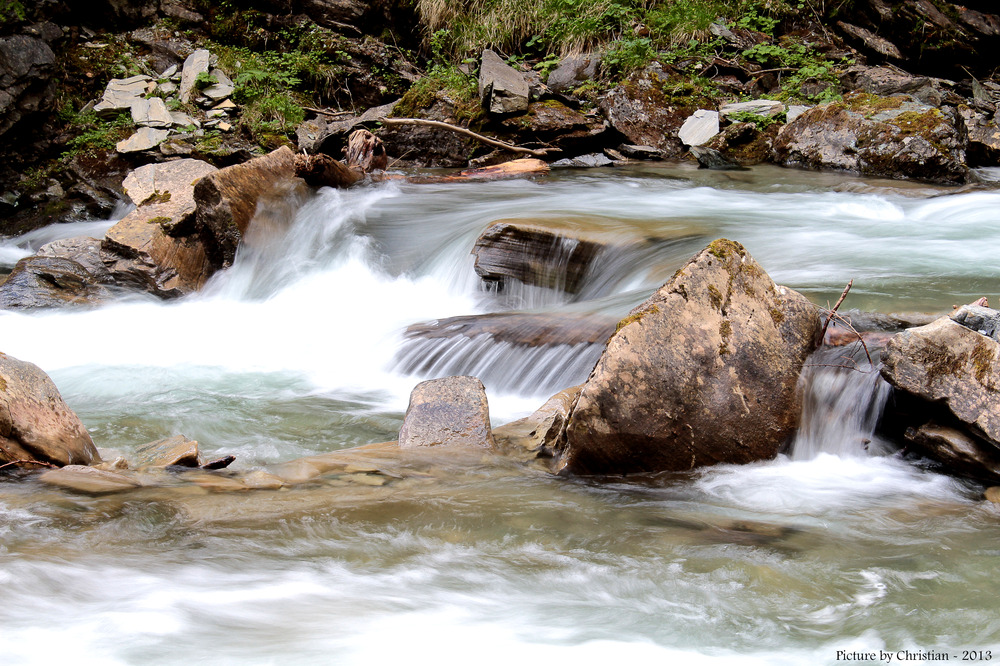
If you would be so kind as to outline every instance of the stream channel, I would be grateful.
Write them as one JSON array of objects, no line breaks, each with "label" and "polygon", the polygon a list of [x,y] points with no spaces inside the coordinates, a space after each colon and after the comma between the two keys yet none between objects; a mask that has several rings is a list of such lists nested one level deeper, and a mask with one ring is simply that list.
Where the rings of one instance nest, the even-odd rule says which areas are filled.
[{"label": "stream channel", "polygon": [[[0,481],[0,616],[5,664],[369,664],[395,661],[445,664],[540,663],[567,656],[573,663],[838,664],[838,651],[942,651],[958,661],[963,650],[990,650],[1000,660],[999,509],[981,500],[983,488],[910,465],[872,434],[881,401],[892,398],[873,374],[818,366],[808,371],[805,423],[792,451],[764,464],[713,467],[682,477],[605,481],[557,478],[508,460],[442,461],[426,475],[376,487],[338,483],[236,493],[138,491],[94,498],[23,481]],[[508,310],[622,317],[714,238],[739,240],[774,279],[826,306],[854,279],[844,310],[949,313],[953,305],[1000,296],[1000,190],[969,191],[762,167],[740,172],[709,172],[682,165],[650,165],[617,170],[564,171],[533,181],[433,184],[394,183],[294,196],[274,206],[229,270],[214,277],[203,292],[171,303],[140,298],[91,310],[0,312],[0,350],[45,369],[87,426],[106,460],[175,433],[198,440],[206,460],[233,454],[244,470],[396,437],[412,386],[424,379],[461,372],[483,378],[495,426],[526,415],[556,392],[585,379],[602,348],[587,342],[536,349],[480,338],[425,341],[417,348],[403,333],[413,323]],[[484,290],[469,254],[479,233],[499,218],[577,226],[613,239],[658,239],[597,263],[574,295],[538,286]],[[0,261],[9,265],[47,239],[84,233],[99,236],[111,222],[62,224],[0,245]]]}]

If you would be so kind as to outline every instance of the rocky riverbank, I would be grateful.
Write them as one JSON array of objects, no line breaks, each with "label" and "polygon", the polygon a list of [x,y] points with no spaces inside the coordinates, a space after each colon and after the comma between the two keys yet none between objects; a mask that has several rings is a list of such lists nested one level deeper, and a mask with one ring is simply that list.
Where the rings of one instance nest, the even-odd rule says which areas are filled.
[{"label": "rocky riverbank", "polygon": [[[988,8],[943,2],[867,0],[822,17],[804,9],[720,16],[686,46],[657,50],[642,23],[634,24],[635,36],[577,55],[486,42],[462,58],[442,49],[448,31],[431,32],[432,20],[399,3],[237,2],[220,9],[197,0],[178,0],[156,4],[116,3],[86,15],[60,3],[13,7],[0,24],[0,126],[5,155],[0,170],[0,233],[14,234],[50,222],[105,215],[124,194],[120,184],[129,170],[145,164],[192,157],[222,168],[287,145],[293,151],[341,156],[351,130],[369,127],[383,140],[392,166],[480,166],[520,156],[502,145],[530,150],[559,166],[606,166],[630,160],[695,159],[708,168],[733,168],[763,162],[808,169],[835,169],[871,175],[959,184],[976,181],[969,168],[1000,166],[1000,133],[995,116],[1000,86],[979,56],[1000,44],[1000,17]],[[382,122],[388,117],[440,121],[500,142],[500,146],[439,126]],[[622,49],[643,47],[625,61]]]}]

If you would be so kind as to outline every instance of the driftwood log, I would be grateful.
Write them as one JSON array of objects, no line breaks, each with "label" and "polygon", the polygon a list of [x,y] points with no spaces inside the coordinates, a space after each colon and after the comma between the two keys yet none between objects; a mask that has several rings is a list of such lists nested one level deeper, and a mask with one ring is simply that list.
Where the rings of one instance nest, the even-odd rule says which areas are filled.
[{"label": "driftwood log", "polygon": [[337,188],[346,188],[363,179],[364,173],[359,169],[352,169],[340,161],[326,154],[318,154],[314,155],[295,155],[295,175],[301,178],[309,185],[315,187],[327,186]]},{"label": "driftwood log", "polygon": [[358,167],[364,173],[385,169],[388,161],[386,152],[381,140],[366,129],[357,129],[349,137],[346,149],[346,162],[349,167]]}]

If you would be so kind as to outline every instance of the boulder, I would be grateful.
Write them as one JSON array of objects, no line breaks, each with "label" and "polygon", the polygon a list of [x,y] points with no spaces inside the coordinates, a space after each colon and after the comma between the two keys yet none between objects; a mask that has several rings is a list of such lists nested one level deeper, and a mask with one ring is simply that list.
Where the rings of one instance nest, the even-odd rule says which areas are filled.
[{"label": "boulder", "polygon": [[55,98],[56,84],[52,79],[56,63],[55,53],[43,39],[27,35],[0,36],[0,135],[4,134],[27,116],[40,110],[45,110]]},{"label": "boulder", "polygon": [[60,257],[34,255],[19,260],[8,277],[0,286],[0,309],[27,309],[57,307],[72,305],[98,305],[111,297],[108,289],[100,284],[97,277],[76,261]]},{"label": "boulder", "polygon": [[555,99],[531,103],[525,115],[505,119],[499,124],[509,135],[509,141],[520,145],[531,144],[540,144],[574,154],[590,150],[599,149],[609,129],[606,123],[594,113],[586,114],[571,108]]},{"label": "boulder", "polygon": [[129,137],[117,143],[115,147],[117,152],[122,153],[142,152],[156,147],[166,140],[169,135],[169,130],[165,129],[157,129],[153,127],[141,127]]},{"label": "boulder", "polygon": [[747,113],[764,117],[771,117],[779,115],[785,111],[785,107],[783,103],[779,101],[766,99],[760,99],[745,102],[726,104],[719,109],[719,115],[724,118],[728,118],[734,114]]},{"label": "boulder", "polygon": [[916,102],[906,96],[885,98],[862,93],[846,96],[843,101],[818,106],[802,114],[793,122],[782,127],[774,141],[774,159],[780,165],[816,169],[836,169],[858,172],[866,175],[896,178],[912,178],[934,182],[956,183],[965,181],[968,173],[963,138],[958,130],[952,112]]},{"label": "boulder", "polygon": [[77,415],[66,405],[50,378],[36,366],[0,352],[0,460],[7,462],[23,460],[35,460],[61,466],[75,464],[86,465],[101,460],[89,434]]},{"label": "boulder", "polygon": [[707,142],[719,132],[719,112],[703,109],[699,109],[686,119],[678,133],[679,138],[686,146],[699,146]]},{"label": "boulder", "polygon": [[492,50],[487,49],[483,51],[479,77],[479,95],[484,109],[492,115],[509,115],[527,112],[529,100],[529,86],[524,76],[510,66]]},{"label": "boulder", "polygon": [[203,239],[196,228],[194,184],[204,177],[217,171],[215,167],[199,160],[182,159],[169,162],[149,164],[130,173],[122,185],[138,207],[106,232],[101,249],[101,258],[117,284],[140,289],[164,297],[174,297],[197,291],[218,267],[211,262]]},{"label": "boulder", "polygon": [[[930,324],[905,330],[890,339],[882,356],[882,375],[895,389],[896,414],[892,416],[898,430],[906,432],[907,439],[917,444],[922,453],[946,466],[947,471],[964,476],[999,479],[995,462],[1000,459],[1000,364],[1000,342],[945,316]],[[956,312],[960,318],[978,328],[982,323]],[[955,430],[959,435],[944,435]]]},{"label": "boulder", "polygon": [[571,158],[565,158],[552,163],[552,167],[587,168],[596,168],[614,166],[614,161],[602,153],[590,153],[592,154],[581,155]]},{"label": "boulder", "polygon": [[746,463],[773,458],[795,431],[802,407],[797,385],[801,367],[818,342],[821,323],[815,307],[795,291],[776,285],[739,243],[718,239],[693,258],[667,283],[622,321],[576,400],[556,449],[555,470],[567,474],[618,474],[688,470],[720,463]]},{"label": "boulder", "polygon": [[213,103],[225,100],[232,95],[235,89],[235,84],[221,69],[215,68],[210,71],[210,76],[216,81],[201,91],[204,96],[213,101]]},{"label": "boulder", "polygon": [[626,137],[630,144],[649,146],[661,151],[666,158],[679,157],[686,149],[678,137],[679,130],[690,115],[710,101],[690,94],[678,94],[676,87],[667,85],[663,72],[648,70],[633,75],[624,83],[610,90],[598,104],[612,127]]},{"label": "boulder", "polygon": [[295,176],[295,155],[286,145],[266,155],[255,158],[247,162],[223,168],[198,180],[194,188],[194,197],[197,207],[197,224],[212,240],[208,248],[210,257],[214,264],[223,267],[231,265],[241,238],[245,234],[256,211],[259,200],[275,192]]},{"label": "boulder", "polygon": [[582,83],[595,78],[597,74],[601,59],[600,54],[589,53],[591,54],[570,55],[561,59],[558,66],[549,73],[545,84],[552,90],[558,92],[564,92],[571,91]]},{"label": "boulder", "polygon": [[428,380],[419,384],[413,389],[402,427],[399,434],[399,445],[401,449],[436,446],[462,446],[492,449],[496,447],[490,424],[487,397],[482,383],[475,377],[461,376]]}]

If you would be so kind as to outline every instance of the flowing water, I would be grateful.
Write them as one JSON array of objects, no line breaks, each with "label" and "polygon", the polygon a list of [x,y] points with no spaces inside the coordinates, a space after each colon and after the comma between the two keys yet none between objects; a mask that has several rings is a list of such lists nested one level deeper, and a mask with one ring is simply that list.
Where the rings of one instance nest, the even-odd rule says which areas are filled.
[{"label": "flowing water", "polygon": [[[887,390],[874,373],[834,368],[838,359],[819,357],[807,373],[804,425],[792,451],[774,461],[740,467],[719,466],[688,476],[599,483],[557,478],[507,460],[435,460],[426,474],[382,487],[320,485],[238,494],[146,490],[98,498],[57,491],[26,480],[0,482],[0,624],[4,631],[3,663],[164,664],[361,664],[403,659],[451,664],[547,661],[565,656],[579,663],[837,664],[839,652],[945,650],[957,661],[963,650],[1000,650],[996,557],[1000,554],[1000,512],[980,500],[981,488],[908,465],[873,433]],[[108,459],[155,439],[181,433],[199,441],[206,458],[232,454],[243,470],[396,437],[414,383],[454,370],[483,376],[495,424],[526,415],[558,389],[584,380],[601,345],[589,342],[538,349],[488,338],[442,340],[415,350],[404,333],[411,324],[513,309],[573,316],[622,317],[711,239],[724,236],[742,242],[772,276],[824,305],[855,279],[848,305],[862,310],[943,312],[984,295],[997,299],[1000,191],[968,192],[769,169],[722,174],[671,166],[567,173],[529,182],[381,185],[346,191],[295,192],[260,215],[235,264],[198,295],[168,303],[140,300],[83,312],[0,312],[0,350],[47,370]],[[566,223],[620,239],[658,239],[649,251],[605,255],[574,296],[538,287],[485,290],[473,270],[472,245],[488,223],[512,218]],[[12,239],[0,246],[9,265],[40,240]]]}]

